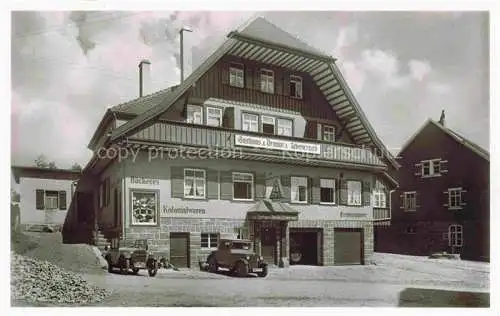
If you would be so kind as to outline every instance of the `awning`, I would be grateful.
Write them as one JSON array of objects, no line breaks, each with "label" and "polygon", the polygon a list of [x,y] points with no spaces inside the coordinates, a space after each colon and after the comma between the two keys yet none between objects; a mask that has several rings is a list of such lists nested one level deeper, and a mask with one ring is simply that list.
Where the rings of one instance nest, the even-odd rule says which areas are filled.
[{"label": "awning", "polygon": [[260,200],[248,210],[247,214],[247,218],[251,220],[271,220],[290,221],[294,221],[298,220],[298,212],[286,203],[276,201],[266,200]]}]

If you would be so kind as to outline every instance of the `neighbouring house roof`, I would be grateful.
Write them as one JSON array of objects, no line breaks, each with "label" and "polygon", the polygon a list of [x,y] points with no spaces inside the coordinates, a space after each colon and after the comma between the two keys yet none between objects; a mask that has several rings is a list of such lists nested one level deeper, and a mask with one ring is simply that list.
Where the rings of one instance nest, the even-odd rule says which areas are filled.
[{"label": "neighbouring house roof", "polygon": [[164,99],[171,94],[174,89],[178,85],[175,85],[148,95],[111,107],[110,111],[115,113],[128,115],[132,115],[136,116],[141,114],[145,112],[149,109],[159,104]]},{"label": "neighbouring house roof", "polygon": [[427,126],[432,125],[437,127],[446,134],[456,141],[486,160],[489,161],[489,152],[470,140],[463,136],[457,132],[452,130],[433,120],[429,118],[402,146],[400,151],[397,156],[400,156],[403,152]]},{"label": "neighbouring house roof", "polygon": [[15,181],[19,184],[20,178],[30,178],[49,179],[72,180],[77,180],[81,177],[81,172],[79,171],[67,169],[57,169],[43,168],[32,166],[12,166],[11,169],[14,176]]},{"label": "neighbouring house roof", "polygon": [[383,152],[385,157],[395,168],[400,168],[399,164],[378,137],[335,63],[334,58],[327,56],[262,18],[258,17],[238,30],[229,33],[225,42],[197,68],[177,87],[156,97],[150,97],[148,106],[138,105],[130,105],[129,111],[140,109],[145,111],[118,127],[111,132],[111,141],[116,141],[134,133],[145,127],[150,125],[178,100],[212,67],[225,55],[229,54],[266,63],[279,62],[280,66],[309,73],[346,128],[348,132],[356,132],[352,139],[358,144],[377,147]]}]

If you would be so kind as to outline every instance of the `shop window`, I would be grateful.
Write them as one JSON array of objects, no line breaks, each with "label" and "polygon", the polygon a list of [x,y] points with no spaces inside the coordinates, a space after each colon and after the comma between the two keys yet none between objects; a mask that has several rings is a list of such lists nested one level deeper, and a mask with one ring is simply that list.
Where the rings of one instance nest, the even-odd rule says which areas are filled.
[{"label": "shop window", "polygon": [[295,203],[307,203],[307,177],[291,177],[291,201]]},{"label": "shop window", "polygon": [[249,173],[243,173],[235,172],[232,174],[233,182],[233,200],[253,200],[253,174]]},{"label": "shop window", "polygon": [[132,207],[132,225],[157,225],[158,201],[158,192],[156,191],[135,190],[131,190]]},{"label": "shop window", "polygon": [[206,249],[217,249],[218,245],[218,234],[216,233],[201,233],[201,248]]}]

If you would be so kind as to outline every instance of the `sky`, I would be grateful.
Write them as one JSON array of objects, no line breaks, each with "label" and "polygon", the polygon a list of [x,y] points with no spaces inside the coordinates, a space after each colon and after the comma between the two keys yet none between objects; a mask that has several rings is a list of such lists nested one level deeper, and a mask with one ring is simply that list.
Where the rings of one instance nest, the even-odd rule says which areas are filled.
[{"label": "sky", "polygon": [[143,57],[151,60],[151,92],[179,83],[179,45],[178,28],[188,25],[194,32],[186,34],[186,50],[207,53],[232,30],[237,28],[249,18],[258,15],[329,55],[333,56],[362,108],[379,137],[393,153],[397,153],[404,142],[430,118],[438,120],[443,108],[446,114],[446,125],[485,148],[489,149],[489,22],[487,12],[338,12],[332,11],[310,12],[237,12],[155,11],[141,12],[95,11],[12,12],[11,34],[11,163],[18,165],[31,165],[39,154],[43,154],[60,168],[69,168],[74,162],[84,166],[92,155],[87,146],[106,108],[138,97],[138,63]]}]

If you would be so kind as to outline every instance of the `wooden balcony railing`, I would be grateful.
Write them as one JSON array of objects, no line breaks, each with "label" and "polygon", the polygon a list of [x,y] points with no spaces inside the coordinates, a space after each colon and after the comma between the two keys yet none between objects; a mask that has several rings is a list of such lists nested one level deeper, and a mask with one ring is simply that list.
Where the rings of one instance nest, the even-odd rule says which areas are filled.
[{"label": "wooden balcony railing", "polygon": [[180,122],[158,122],[132,136],[130,140],[154,142],[165,144],[170,144],[202,147],[212,149],[223,149],[256,151],[261,151],[267,154],[272,153],[286,157],[300,156],[304,158],[378,166],[385,166],[381,159],[367,148],[345,144],[331,143],[320,141],[294,137],[276,136],[223,128],[188,124]]}]

